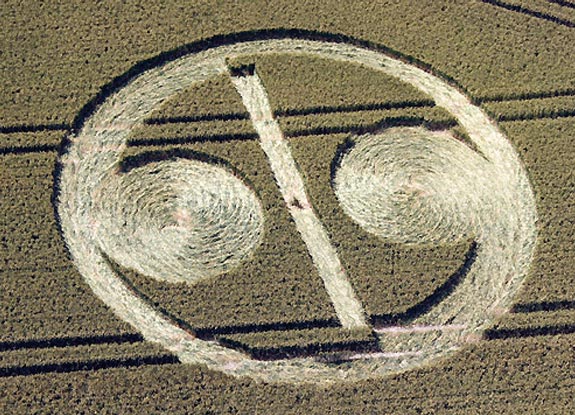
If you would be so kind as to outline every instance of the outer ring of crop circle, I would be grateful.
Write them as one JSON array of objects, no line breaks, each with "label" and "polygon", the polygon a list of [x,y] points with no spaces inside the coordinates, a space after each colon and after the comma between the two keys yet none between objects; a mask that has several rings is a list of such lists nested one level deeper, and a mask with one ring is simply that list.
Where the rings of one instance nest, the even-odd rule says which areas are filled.
[{"label": "outer ring of crop circle", "polygon": [[[441,93],[446,93],[446,98],[469,107],[474,116],[482,120],[481,126],[489,131],[474,131],[467,118],[450,110],[467,129],[472,139],[486,133],[487,139],[479,149],[490,151],[486,146],[494,145],[501,153],[494,160],[503,164],[502,171],[511,168],[511,188],[521,189],[522,236],[520,247],[523,263],[517,264],[517,274],[509,283],[513,287],[499,299],[498,307],[508,307],[512,296],[525,275],[532,255],[536,235],[535,226],[536,215],[532,192],[525,172],[512,147],[483,112],[468,101],[465,96],[444,81],[420,69],[390,57],[381,52],[343,43],[299,39],[277,36],[273,39],[244,41],[209,48],[209,42],[199,47],[200,52],[185,54],[162,66],[144,71],[130,82],[130,72],[123,78],[125,85],[107,98],[101,94],[102,106],[96,107],[91,116],[76,122],[77,132],[71,136],[67,152],[62,155],[62,166],[57,207],[63,234],[76,264],[96,294],[108,304],[117,314],[140,330],[148,340],[159,342],[178,355],[183,362],[197,363],[235,375],[245,375],[265,381],[298,382],[327,382],[339,380],[354,380],[377,377],[411,368],[448,353],[452,348],[429,350],[415,357],[390,362],[387,356],[335,366],[320,363],[310,358],[273,362],[259,362],[211,342],[198,340],[158,313],[131,292],[114,274],[97,248],[91,244],[84,229],[88,224],[81,212],[89,206],[81,198],[87,194],[75,174],[86,169],[86,161],[81,158],[87,154],[99,154],[99,161],[116,163],[126,141],[114,142],[114,135],[121,136],[119,124],[107,124],[110,118],[119,121],[131,120],[131,128],[141,121],[162,99],[157,100],[134,116],[116,107],[155,76],[169,78],[180,60],[202,61],[219,53],[226,57],[230,56],[229,51],[240,48],[239,55],[260,53],[258,47],[273,53],[318,53],[317,47],[327,47],[342,60],[354,61],[359,53],[367,59],[364,63],[376,70],[384,68],[386,64],[392,63],[400,69],[435,82],[430,86],[440,88],[440,94],[426,90],[441,106]],[[103,137],[107,153],[94,144],[94,137]],[[485,324],[483,320],[462,334],[468,334],[484,328]],[[190,83],[166,93],[165,98],[175,94]],[[87,115],[93,107],[89,105],[83,113]],[[449,112],[451,103],[442,102]],[[277,48],[278,45],[290,45],[287,49]],[[97,166],[95,158],[88,163]],[[82,192],[74,194],[79,185]],[[160,86],[166,88],[166,81]]]}]

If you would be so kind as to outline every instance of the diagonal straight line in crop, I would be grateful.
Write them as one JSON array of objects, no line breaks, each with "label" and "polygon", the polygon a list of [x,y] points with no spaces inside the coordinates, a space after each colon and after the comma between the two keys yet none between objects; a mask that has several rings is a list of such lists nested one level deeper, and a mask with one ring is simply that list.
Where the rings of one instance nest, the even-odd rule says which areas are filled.
[{"label": "diagonal straight line in crop", "polygon": [[260,144],[267,156],[274,174],[287,206],[303,239],[324,283],[342,326],[349,329],[367,327],[365,313],[351,285],[347,279],[344,270],[337,253],[330,241],[326,231],[314,211],[305,190],[304,182],[297,168],[287,143],[277,121],[273,116],[266,91],[258,74],[244,76],[233,76],[232,80],[250,115],[255,129],[260,137]]}]

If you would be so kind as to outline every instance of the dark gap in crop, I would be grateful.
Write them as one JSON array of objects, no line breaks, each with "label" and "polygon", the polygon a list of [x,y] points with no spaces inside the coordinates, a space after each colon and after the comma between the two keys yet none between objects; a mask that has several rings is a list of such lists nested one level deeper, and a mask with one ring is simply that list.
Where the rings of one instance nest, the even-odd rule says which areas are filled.
[{"label": "dark gap in crop", "polygon": [[[403,109],[418,108],[430,108],[435,106],[434,101],[430,99],[419,99],[421,100],[408,101],[350,105],[332,106],[322,106],[298,109],[292,109],[275,111],[273,116],[280,117],[287,117],[336,113],[348,113],[352,112]],[[180,123],[189,123],[214,121],[244,120],[249,119],[249,113],[245,112],[239,112],[235,113],[213,114],[194,115],[173,117],[150,118],[144,121],[146,125],[160,125]]]},{"label": "dark gap in crop", "polygon": [[291,207],[295,208],[299,210],[302,210],[304,207],[298,198],[294,197],[290,200],[289,205],[289,207]]},{"label": "dark gap in crop", "polygon": [[148,125],[160,125],[180,123],[189,123],[213,121],[221,121],[244,120],[249,119],[249,113],[239,112],[237,113],[211,114],[195,115],[186,116],[170,117],[152,118],[146,119],[144,123]]},{"label": "dark gap in crop", "polygon": [[253,190],[257,193],[254,184],[246,175],[227,160],[205,153],[183,148],[171,148],[166,150],[160,150],[148,151],[129,156],[123,158],[120,165],[120,173],[126,173],[133,169],[152,163],[163,161],[176,161],[180,159],[194,160],[203,162],[223,168],[235,176],[239,178]]},{"label": "dark gap in crop", "polygon": [[428,120],[423,117],[413,116],[400,116],[396,117],[390,117],[376,123],[358,126],[339,126],[321,127],[284,132],[287,138],[293,138],[307,136],[346,133],[357,135],[372,133],[377,133],[387,128],[405,126],[409,126],[414,127],[419,126],[423,126],[433,131],[441,130],[455,127],[458,123],[454,120],[444,120],[438,121]]},{"label": "dark gap in crop", "polygon": [[68,259],[73,262],[72,256],[70,252],[63,232],[61,218],[58,209],[61,190],[60,185],[62,173],[64,166],[62,162],[63,157],[68,151],[71,141],[71,134],[66,134],[56,148],[58,155],[56,158],[53,171],[52,170],[53,182],[52,180],[53,185],[51,197],[51,202],[55,220],[57,230],[60,237],[60,241],[65,247],[65,252]]},{"label": "dark gap in crop", "polygon": [[8,367],[0,368],[0,377],[23,376],[50,373],[67,373],[79,371],[91,371],[104,369],[137,367],[147,365],[152,365],[175,364],[180,362],[175,355],[167,354],[157,356],[151,356],[128,358],[91,360],[61,363],[45,364],[26,366]]},{"label": "dark gap in crop", "polygon": [[571,334],[575,333],[575,324],[564,325],[560,325],[537,327],[524,328],[506,329],[490,329],[486,331],[483,336],[485,340],[492,340],[514,338],[519,338],[543,336],[549,336],[565,334]]},{"label": "dark gap in crop", "polygon": [[330,318],[328,319],[317,319],[301,321],[289,322],[259,323],[230,326],[224,326],[201,328],[196,328],[194,331],[197,337],[204,340],[213,340],[219,335],[253,333],[275,331],[300,330],[318,328],[341,327],[340,321],[336,318]]},{"label": "dark gap in crop", "polygon": [[14,133],[40,132],[47,131],[57,131],[61,130],[66,131],[71,129],[71,126],[66,124],[60,123],[55,124],[34,124],[22,125],[4,126],[0,126],[0,133],[7,133],[5,134]]},{"label": "dark gap in crop", "polygon": [[171,148],[166,150],[159,150],[147,151],[134,155],[127,156],[122,159],[120,166],[120,172],[125,173],[148,164],[163,161],[175,161],[178,159],[182,159],[195,160],[223,167],[236,173],[236,170],[228,161],[209,154],[183,148]]},{"label": "dark gap in crop", "polygon": [[141,342],[144,340],[142,335],[138,333],[124,333],[126,334],[114,335],[84,336],[65,337],[59,338],[35,339],[23,340],[11,342],[0,342],[0,352],[25,349],[35,349],[59,347],[71,347],[87,345],[113,344],[134,343]]},{"label": "dark gap in crop", "polygon": [[510,4],[502,1],[496,0],[480,0],[485,3],[493,6],[502,8],[506,10],[515,12],[540,19],[548,21],[563,26],[571,28],[575,28],[575,22],[566,19],[560,18],[550,14],[533,10],[523,6],[514,4]]},{"label": "dark gap in crop", "polygon": [[516,304],[512,307],[511,312],[514,313],[525,313],[545,311],[548,312],[563,310],[575,310],[575,300],[565,300],[561,301],[541,302],[524,303],[522,304]]},{"label": "dark gap in crop", "polygon": [[407,324],[430,311],[435,306],[452,294],[468,273],[475,261],[477,255],[478,243],[473,240],[466,255],[465,260],[461,267],[431,294],[422,301],[403,312],[399,313],[391,313],[371,316],[372,325],[376,328],[390,326]]},{"label": "dark gap in crop", "polygon": [[133,147],[142,146],[161,146],[208,142],[222,142],[238,140],[253,140],[258,139],[259,136],[255,133],[241,133],[237,134],[224,134],[208,135],[196,136],[164,138],[144,138],[128,140],[128,145]]},{"label": "dark gap in crop", "polygon": [[233,65],[228,66],[228,69],[232,77],[240,77],[253,76],[255,73],[255,65],[256,64],[252,63],[251,64],[247,64],[235,66]]},{"label": "dark gap in crop", "polygon": [[575,9],[575,3],[570,3],[569,1],[561,0],[547,0],[548,2],[553,3],[559,5],[563,7],[571,8]]},{"label": "dark gap in crop", "polygon": [[60,145],[59,155],[56,159],[52,175],[53,177],[53,185],[51,197],[51,202],[56,225],[57,230],[60,238],[60,243],[63,243],[65,247],[65,254],[68,259],[72,259],[72,257],[67,244],[66,244],[62,227],[61,218],[58,210],[59,202],[59,198],[61,191],[60,184],[60,180],[63,168],[63,164],[61,161],[63,153],[61,151],[65,144]]},{"label": "dark gap in crop", "polygon": [[332,160],[330,164],[330,183],[333,189],[335,187],[335,178],[338,171],[345,156],[352,150],[356,143],[351,137],[347,137],[344,142],[337,146],[335,156]]},{"label": "dark gap in crop", "polygon": [[333,106],[321,106],[298,109],[279,110],[274,112],[274,115],[280,117],[285,117],[311,115],[317,114],[342,113],[366,111],[387,110],[398,109],[421,108],[432,107],[436,105],[432,99],[419,99],[419,100],[396,102],[391,102],[364,104],[360,104]]},{"label": "dark gap in crop", "polygon": [[564,90],[558,90],[539,92],[529,92],[502,94],[498,94],[490,96],[482,97],[477,97],[474,101],[478,104],[494,102],[512,101],[531,100],[540,99],[561,97],[570,96],[575,96],[575,89],[566,89]]},{"label": "dark gap in crop", "polygon": [[537,113],[526,114],[508,115],[502,114],[497,116],[497,120],[501,122],[512,121],[523,121],[541,119],[549,119],[571,117],[575,117],[575,109],[567,109],[557,110],[551,109],[553,110],[542,110]]},{"label": "dark gap in crop", "polygon": [[276,347],[251,347],[243,343],[229,339],[220,339],[219,342],[224,346],[238,350],[248,354],[254,359],[261,360],[270,360],[289,359],[301,357],[318,356],[319,360],[321,355],[337,354],[340,357],[350,353],[371,353],[380,351],[376,338],[374,335],[372,339],[344,342],[325,343],[304,345],[300,346],[296,345],[292,346]]},{"label": "dark gap in crop", "polygon": [[[431,130],[439,130],[451,128],[457,125],[456,120],[442,120],[438,121],[428,120],[424,117],[410,116],[400,116],[396,117],[390,117],[378,122],[359,126],[336,126],[297,130],[284,133],[287,138],[291,138],[316,135],[336,134],[340,133],[361,134],[371,133],[379,131],[385,128],[400,126],[423,126]],[[133,147],[146,146],[161,146],[208,142],[222,142],[238,140],[257,140],[259,137],[257,133],[241,133],[237,134],[222,134],[184,137],[144,138],[132,139],[128,141],[128,145]]]},{"label": "dark gap in crop", "polygon": [[15,154],[23,154],[38,153],[55,152],[59,149],[59,145],[51,145],[48,144],[44,145],[39,145],[10,147],[0,148],[0,155]]}]

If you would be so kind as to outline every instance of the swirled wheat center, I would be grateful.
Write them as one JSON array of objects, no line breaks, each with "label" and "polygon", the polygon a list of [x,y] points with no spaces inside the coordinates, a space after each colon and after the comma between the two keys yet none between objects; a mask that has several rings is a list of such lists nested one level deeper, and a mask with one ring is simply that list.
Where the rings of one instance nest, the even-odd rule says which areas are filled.
[{"label": "swirled wheat center", "polygon": [[236,177],[221,167],[194,160],[179,159],[149,164],[119,176],[112,174],[102,181],[92,194],[95,207],[93,214],[98,225],[95,235],[102,250],[120,264],[160,280],[174,282],[190,282],[217,275],[238,265],[253,249],[260,239],[263,227],[263,215],[260,203],[254,193]]},{"label": "swirled wheat center", "polygon": [[335,178],[334,190],[346,213],[366,230],[389,241],[412,244],[438,244],[474,238],[481,232],[481,223],[485,221],[490,208],[498,202],[498,180],[491,165],[477,153],[445,131],[434,132],[423,128],[400,127],[388,129],[376,135],[367,134],[356,138],[354,147],[343,157]]}]

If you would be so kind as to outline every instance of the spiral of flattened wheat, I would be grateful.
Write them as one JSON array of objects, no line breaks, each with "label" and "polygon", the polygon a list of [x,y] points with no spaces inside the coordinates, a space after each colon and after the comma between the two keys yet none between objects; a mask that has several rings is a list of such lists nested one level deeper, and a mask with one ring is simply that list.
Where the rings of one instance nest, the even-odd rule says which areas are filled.
[{"label": "spiral of flattened wheat", "polygon": [[97,223],[95,235],[103,252],[122,265],[162,281],[177,282],[194,282],[199,279],[214,276],[234,267],[251,252],[260,239],[263,225],[263,212],[259,201],[253,192],[237,178],[222,167],[195,160],[180,159],[149,164],[121,175],[110,174],[93,193],[94,208],[93,213]]},{"label": "spiral of flattened wheat", "polygon": [[366,230],[389,241],[413,244],[436,244],[453,242],[459,239],[476,237],[481,231],[481,226],[490,214],[489,209],[500,202],[497,177],[490,164],[476,152],[454,138],[446,131],[429,131],[422,127],[399,127],[385,130],[378,134],[368,134],[357,137],[351,150],[344,155],[334,180],[334,190],[346,213]]}]

